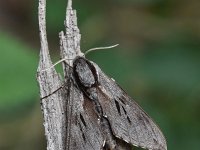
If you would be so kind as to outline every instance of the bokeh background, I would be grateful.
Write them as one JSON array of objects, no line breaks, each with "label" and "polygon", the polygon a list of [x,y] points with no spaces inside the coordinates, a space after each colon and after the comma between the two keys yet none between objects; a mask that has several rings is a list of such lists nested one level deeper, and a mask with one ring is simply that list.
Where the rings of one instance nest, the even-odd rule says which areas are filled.
[{"label": "bokeh background", "polygon": [[[99,0],[73,0],[73,6],[77,11],[78,19],[78,23],[82,36],[81,47],[82,51],[95,47],[108,46],[117,43],[121,45],[114,49],[98,51],[88,54],[87,58],[97,63],[107,74],[115,79],[127,92],[130,96],[134,98],[155,121],[159,125],[167,139],[169,150],[200,150],[200,10],[200,0],[194,0]],[[46,144],[42,122],[42,114],[40,109],[39,90],[36,80],[36,71],[38,63],[40,47],[38,29],[37,11],[38,1],[34,0],[1,0],[0,3],[0,150],[42,150],[46,149]],[[59,60],[59,42],[58,33],[64,29],[63,21],[65,17],[66,0],[60,0],[58,1],[47,1],[47,25],[48,37],[52,58],[54,62]]]}]

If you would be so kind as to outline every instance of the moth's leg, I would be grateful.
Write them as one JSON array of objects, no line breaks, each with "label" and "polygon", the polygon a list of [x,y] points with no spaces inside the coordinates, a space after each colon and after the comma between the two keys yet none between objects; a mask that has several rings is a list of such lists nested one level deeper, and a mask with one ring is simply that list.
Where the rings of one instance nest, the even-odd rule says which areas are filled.
[{"label": "moth's leg", "polygon": [[41,100],[46,98],[54,94],[60,90],[60,89],[64,88],[68,88],[69,87],[69,83],[74,81],[72,80],[66,80],[68,81],[64,81],[64,83],[58,88],[52,92],[43,97],[40,98]]},{"label": "moth's leg", "polygon": [[46,98],[54,94],[58,91],[63,88],[67,85],[67,82],[64,82],[66,83],[62,83],[64,84],[60,86],[60,87],[49,94],[39,99],[41,99],[41,100]]}]

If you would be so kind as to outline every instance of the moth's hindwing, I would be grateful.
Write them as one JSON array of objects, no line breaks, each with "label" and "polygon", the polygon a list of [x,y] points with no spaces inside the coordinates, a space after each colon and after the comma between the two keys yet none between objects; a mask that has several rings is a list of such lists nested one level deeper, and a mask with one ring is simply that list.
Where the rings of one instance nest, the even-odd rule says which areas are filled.
[{"label": "moth's hindwing", "polygon": [[122,139],[122,140],[135,146],[140,147],[151,150],[167,150],[166,142],[164,137],[158,126],[151,119],[134,100],[131,99],[114,81],[105,75],[97,65],[81,57],[75,59],[74,67],[79,68],[83,67],[84,71],[81,69],[74,70],[76,77],[76,82],[78,82],[79,87],[85,94],[89,99],[98,102],[102,110],[102,116],[108,120],[111,130],[112,134],[118,139]]},{"label": "moth's hindwing", "polygon": [[83,94],[81,90],[74,84],[72,79],[71,78],[68,82],[68,86],[67,91],[68,89],[67,96],[67,109],[66,113],[67,117],[67,125],[66,130],[67,128],[66,146],[66,150],[98,150],[102,149],[103,143],[103,139],[98,122],[98,119],[93,109],[91,101],[85,96]]}]

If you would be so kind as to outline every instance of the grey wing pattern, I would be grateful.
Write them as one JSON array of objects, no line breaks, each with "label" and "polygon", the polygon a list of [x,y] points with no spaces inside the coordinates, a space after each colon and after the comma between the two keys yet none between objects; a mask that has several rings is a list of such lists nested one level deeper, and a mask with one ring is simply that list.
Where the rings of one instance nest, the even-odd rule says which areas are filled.
[{"label": "grey wing pattern", "polygon": [[166,142],[164,137],[158,126],[154,123],[150,117],[143,111],[141,107],[126,94],[113,80],[108,77],[98,68],[99,78],[98,98],[103,110],[104,116],[109,120],[113,134],[117,137],[135,146],[140,147],[151,150],[167,150]]},{"label": "grey wing pattern", "polygon": [[86,97],[83,94],[73,83],[73,81],[71,81],[68,86],[67,93],[67,99],[68,97],[67,104],[67,109],[66,114],[67,112],[67,127],[66,146],[66,150],[98,150],[102,149],[103,145],[103,139],[98,122],[98,119],[94,112],[92,104],[90,100]]}]

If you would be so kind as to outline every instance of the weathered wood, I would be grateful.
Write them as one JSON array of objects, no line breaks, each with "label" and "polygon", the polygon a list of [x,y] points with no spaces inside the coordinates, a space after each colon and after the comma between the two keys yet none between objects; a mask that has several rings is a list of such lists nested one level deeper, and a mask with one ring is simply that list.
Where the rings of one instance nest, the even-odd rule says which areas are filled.
[{"label": "weathered wood", "polygon": [[78,56],[82,55],[81,51],[80,50],[80,44],[81,36],[79,32],[79,30],[77,24],[77,20],[76,11],[72,9],[72,1],[70,0],[68,0],[68,5],[66,11],[66,16],[65,25],[66,31],[65,36],[63,30],[60,34],[60,38],[61,52],[61,58],[66,58],[66,63],[67,63],[71,66],[72,66],[72,62],[75,57]]},{"label": "weathered wood", "polygon": [[[47,150],[65,150],[66,132],[66,97],[64,96],[65,92],[62,87],[64,82],[61,77],[56,71],[54,67],[50,67],[53,65],[49,54],[49,50],[48,46],[46,28],[46,0],[39,0],[38,14],[40,35],[40,39],[41,45],[39,63],[37,71],[37,79],[39,84],[40,90],[41,104],[41,108],[43,113],[44,121],[45,134],[47,142]],[[60,40],[61,58],[66,58],[66,63],[72,65],[72,59],[81,53],[80,50],[80,37],[79,30],[77,24],[76,11],[72,9],[72,1],[68,0],[68,4],[66,12],[66,18],[65,23],[66,31],[66,35],[64,35],[64,31],[60,33]],[[63,65],[64,71],[66,74],[68,71],[68,65]]]}]

